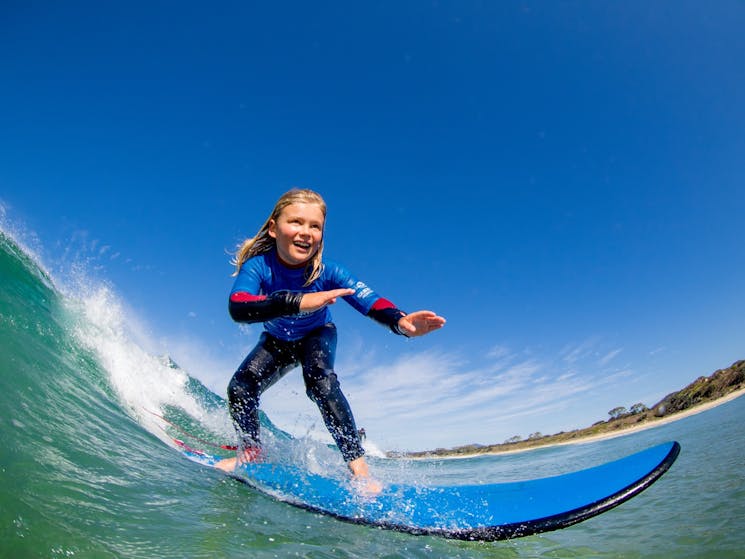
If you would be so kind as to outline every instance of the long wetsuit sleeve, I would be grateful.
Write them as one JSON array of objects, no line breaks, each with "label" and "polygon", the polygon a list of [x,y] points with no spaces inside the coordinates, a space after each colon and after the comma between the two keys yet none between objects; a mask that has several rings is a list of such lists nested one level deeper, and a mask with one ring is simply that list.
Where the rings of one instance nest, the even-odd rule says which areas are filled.
[{"label": "long wetsuit sleeve", "polygon": [[231,294],[229,300],[229,311],[233,321],[248,323],[265,322],[281,316],[299,314],[300,304],[303,294],[299,292],[283,291],[274,292],[268,296],[262,295],[256,295],[243,291],[238,291]]},{"label": "long wetsuit sleeve", "polygon": [[362,314],[389,328],[394,333],[406,336],[406,333],[399,328],[398,323],[401,317],[406,316],[405,312],[399,309],[390,301],[380,296],[365,284],[356,278],[344,267],[336,263],[327,263],[326,270],[331,282],[330,288],[351,288],[356,291],[353,295],[344,297],[345,301]]},{"label": "long wetsuit sleeve", "polygon": [[266,322],[284,316],[295,315],[300,312],[300,304],[302,293],[295,291],[290,291],[278,286],[267,285],[266,278],[272,274],[266,266],[264,258],[258,257],[247,260],[241,268],[235,281],[229,297],[229,312],[234,321],[246,323]]},{"label": "long wetsuit sleeve", "polygon": [[390,328],[394,333],[406,336],[405,332],[400,329],[398,325],[398,320],[407,314],[396,307],[393,303],[383,297],[377,299],[366,315],[379,323]]}]

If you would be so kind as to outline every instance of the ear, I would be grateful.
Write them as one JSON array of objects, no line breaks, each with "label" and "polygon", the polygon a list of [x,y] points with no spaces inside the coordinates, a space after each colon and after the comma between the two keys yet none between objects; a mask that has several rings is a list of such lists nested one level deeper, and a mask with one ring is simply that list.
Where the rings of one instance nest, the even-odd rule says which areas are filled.
[{"label": "ear", "polygon": [[277,235],[276,232],[276,221],[273,219],[271,219],[268,226],[267,231],[270,237],[275,238],[275,240]]}]

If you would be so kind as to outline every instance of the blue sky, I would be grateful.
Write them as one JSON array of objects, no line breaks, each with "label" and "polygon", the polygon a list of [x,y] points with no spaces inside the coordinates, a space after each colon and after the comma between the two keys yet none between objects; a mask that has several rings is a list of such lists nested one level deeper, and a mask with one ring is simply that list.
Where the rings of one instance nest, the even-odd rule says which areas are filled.
[{"label": "blue sky", "polygon": [[[358,420],[377,443],[388,448],[418,448],[499,442],[511,436],[576,428],[604,418],[612,407],[654,402],[692,380],[744,357],[745,271],[741,214],[745,198],[745,6],[730,0],[703,7],[697,2],[386,2],[363,5],[338,2],[225,2],[213,7],[198,2],[10,2],[0,8],[0,196],[6,220],[21,224],[39,239],[43,260],[54,273],[82,261],[90,278],[111,283],[137,319],[146,324],[152,342],[219,393],[258,334],[258,327],[237,327],[227,316],[226,298],[232,282],[228,251],[257,230],[282,192],[295,185],[317,189],[328,201],[327,253],[405,310],[432,309],[449,319],[445,329],[418,340],[400,340],[341,303],[332,310],[341,329],[337,368]],[[270,415],[300,431],[317,420],[295,374],[264,399]]]}]

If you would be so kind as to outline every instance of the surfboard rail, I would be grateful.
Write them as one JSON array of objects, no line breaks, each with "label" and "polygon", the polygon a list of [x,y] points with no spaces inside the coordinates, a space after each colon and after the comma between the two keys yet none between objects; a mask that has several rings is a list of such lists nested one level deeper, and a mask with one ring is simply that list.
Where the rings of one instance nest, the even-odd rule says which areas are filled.
[{"label": "surfboard rail", "polygon": [[[296,467],[278,464],[245,464],[230,477],[278,500],[312,512],[326,515],[347,522],[417,535],[429,535],[459,540],[480,541],[493,541],[516,538],[561,529],[586,520],[616,507],[647,489],[669,470],[681,451],[680,444],[673,440],[594,467],[550,477],[484,485],[424,487],[405,485],[389,485],[376,497],[361,496],[347,483],[303,471]],[[181,449],[192,460],[210,466],[214,464],[214,458],[207,454]]]},{"label": "surfboard rail", "polygon": [[527,536],[565,528],[611,510],[645,490],[667,472],[679,455],[681,448],[679,442],[673,441],[670,445],[670,450],[660,463],[647,474],[628,486],[607,497],[581,507],[555,515],[523,522],[507,524],[499,526],[491,526],[453,532],[441,535],[455,539],[468,540],[493,541]]}]

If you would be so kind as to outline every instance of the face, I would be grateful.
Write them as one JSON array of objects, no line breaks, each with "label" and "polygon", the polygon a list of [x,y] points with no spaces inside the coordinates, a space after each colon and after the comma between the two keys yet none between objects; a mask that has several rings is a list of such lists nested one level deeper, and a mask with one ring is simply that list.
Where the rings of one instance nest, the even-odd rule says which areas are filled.
[{"label": "face", "polygon": [[324,216],[319,204],[305,203],[294,203],[285,207],[276,220],[271,220],[269,225],[268,234],[276,240],[277,252],[281,261],[290,266],[304,266],[316,253],[323,238]]}]

